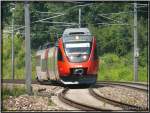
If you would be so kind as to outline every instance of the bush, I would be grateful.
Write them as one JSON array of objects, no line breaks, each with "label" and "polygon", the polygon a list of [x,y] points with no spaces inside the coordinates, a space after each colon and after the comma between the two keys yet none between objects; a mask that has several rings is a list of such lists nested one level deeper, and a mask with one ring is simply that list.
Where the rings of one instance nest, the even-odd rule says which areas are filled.
[{"label": "bush", "polygon": [[104,63],[108,64],[119,63],[120,61],[119,57],[117,55],[110,53],[106,54],[105,53],[101,59]]},{"label": "bush", "polygon": [[7,99],[9,96],[13,96],[17,97],[18,96],[26,93],[26,91],[25,87],[21,86],[22,87],[18,86],[13,86],[13,91],[8,87],[4,86],[2,89],[2,97],[3,99]]},{"label": "bush", "polygon": [[[123,57],[118,57],[117,55],[110,53],[108,54],[103,55],[100,59],[100,64],[98,73],[99,77],[98,75],[98,80],[117,81],[133,81],[134,76],[133,69],[133,58],[131,53],[130,53]],[[144,81],[146,82],[148,77],[147,76],[147,66],[145,65],[144,67],[140,66],[138,68],[138,75],[139,81]]]}]

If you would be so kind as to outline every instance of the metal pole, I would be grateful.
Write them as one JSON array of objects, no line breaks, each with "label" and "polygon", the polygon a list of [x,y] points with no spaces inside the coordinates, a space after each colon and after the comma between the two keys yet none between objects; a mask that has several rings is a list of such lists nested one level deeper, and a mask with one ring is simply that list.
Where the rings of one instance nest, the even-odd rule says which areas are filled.
[{"label": "metal pole", "polygon": [[12,80],[14,80],[14,8],[12,8]]},{"label": "metal pole", "polygon": [[79,8],[79,29],[81,26],[81,8]]},{"label": "metal pole", "polygon": [[[2,37],[1,39],[2,35],[2,27],[1,25],[0,34],[0,66],[1,64],[0,68],[0,78],[2,78],[2,74],[1,70],[2,72],[1,68],[2,64],[1,66],[2,63],[1,63],[2,59],[1,61],[2,56],[1,58],[2,52],[2,47],[1,49],[2,45],[1,47],[2,41]],[[1,109],[2,107],[2,105],[0,103],[0,107]],[[0,98],[3,99],[1,98],[2,96],[0,92],[0,94]],[[0,2],[0,8],[1,6],[1,0]],[[1,23],[1,17],[0,19],[0,25]],[[1,16],[1,11],[0,13],[0,18]],[[1,84],[1,79],[0,81],[0,86]],[[0,112],[1,113],[2,110],[0,109]],[[3,88],[1,88],[0,91],[3,91],[1,89]],[[2,8],[1,7],[1,9],[2,9]]]},{"label": "metal pole", "polygon": [[[11,42],[12,40],[11,54],[11,69],[12,71],[11,72],[12,80],[14,80],[14,16],[15,4],[12,4],[13,7],[11,8],[12,16],[12,33],[11,31],[12,35],[12,39]],[[13,83],[10,87],[10,90],[13,91]]]},{"label": "metal pole", "polygon": [[[150,33],[150,21],[149,23],[150,19],[149,21],[150,16],[149,12],[150,14],[150,2],[148,2],[148,39],[147,37],[148,43],[148,47],[149,45],[149,41]],[[148,61],[148,66],[147,67],[148,73],[147,77],[148,76],[147,82],[149,83],[149,47],[148,48],[148,57],[147,55]],[[148,102],[149,102],[149,101],[148,100]],[[149,105],[149,104],[148,103],[148,105]]]},{"label": "metal pole", "polygon": [[134,81],[138,81],[138,58],[139,54],[137,46],[137,3],[134,3]]},{"label": "metal pole", "polygon": [[29,8],[29,4],[26,0],[25,3],[25,67],[26,81],[26,86],[28,95],[31,95],[32,94],[31,79],[32,72],[31,71],[31,67],[32,69],[31,64],[31,55],[30,40],[30,21]]}]

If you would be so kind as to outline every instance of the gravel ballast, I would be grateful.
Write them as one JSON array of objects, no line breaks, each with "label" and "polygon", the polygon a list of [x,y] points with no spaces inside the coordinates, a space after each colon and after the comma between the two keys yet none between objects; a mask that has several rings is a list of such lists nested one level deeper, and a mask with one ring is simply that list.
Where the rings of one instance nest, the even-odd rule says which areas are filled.
[{"label": "gravel ballast", "polygon": [[11,96],[7,99],[3,101],[3,107],[8,111],[14,110],[17,111],[42,111],[45,110],[43,111],[51,110],[49,111],[53,110],[57,111],[58,110],[63,110],[63,109],[55,105],[50,99],[51,98],[46,97],[36,96],[21,95],[18,97],[13,97]]},{"label": "gravel ballast", "polygon": [[148,107],[147,102],[148,104],[147,96],[149,95],[145,92],[140,91],[128,88],[117,86],[106,86],[108,87],[104,87],[98,88],[98,94],[109,99],[110,99],[121,102],[127,104],[138,106],[143,108],[147,108]]},{"label": "gravel ballast", "polygon": [[[57,96],[57,90],[58,90],[61,88],[57,86],[47,85],[39,85],[33,84],[32,87],[33,91],[33,95],[30,96],[26,94],[18,96],[9,96],[5,99],[2,102],[2,106],[3,106],[2,110],[7,111],[13,111],[11,110],[20,111],[57,111],[64,110],[55,104],[53,102],[51,99],[52,96]],[[15,85],[18,86],[20,85]],[[3,88],[5,88],[4,86]],[[9,88],[8,86],[7,88]]]}]

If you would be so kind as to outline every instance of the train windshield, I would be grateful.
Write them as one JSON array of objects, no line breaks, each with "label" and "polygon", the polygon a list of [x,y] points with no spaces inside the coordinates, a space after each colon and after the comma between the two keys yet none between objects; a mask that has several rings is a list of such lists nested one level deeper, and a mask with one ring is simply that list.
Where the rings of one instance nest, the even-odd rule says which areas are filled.
[{"label": "train windshield", "polygon": [[67,56],[71,62],[82,62],[88,60],[91,48],[90,45],[90,43],[66,43],[65,46],[65,51]]}]

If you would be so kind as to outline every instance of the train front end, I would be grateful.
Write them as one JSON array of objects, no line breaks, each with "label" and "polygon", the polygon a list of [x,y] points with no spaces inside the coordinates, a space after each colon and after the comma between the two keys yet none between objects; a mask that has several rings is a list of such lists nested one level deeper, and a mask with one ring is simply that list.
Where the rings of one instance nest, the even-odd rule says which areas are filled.
[{"label": "train front end", "polygon": [[[64,84],[92,84],[96,83],[98,67],[98,59],[96,45],[96,41],[95,37],[91,36],[91,34],[86,34],[83,32],[81,32],[88,29],[80,29],[80,32],[75,32],[65,35],[64,34],[62,38],[60,38],[58,46],[58,70],[60,78],[60,81]],[[71,30],[74,31],[76,30]]]}]

